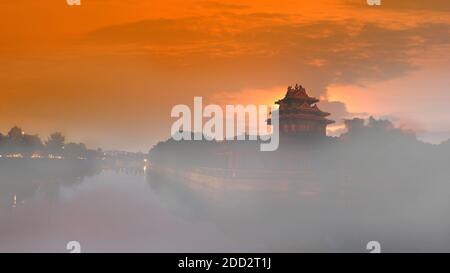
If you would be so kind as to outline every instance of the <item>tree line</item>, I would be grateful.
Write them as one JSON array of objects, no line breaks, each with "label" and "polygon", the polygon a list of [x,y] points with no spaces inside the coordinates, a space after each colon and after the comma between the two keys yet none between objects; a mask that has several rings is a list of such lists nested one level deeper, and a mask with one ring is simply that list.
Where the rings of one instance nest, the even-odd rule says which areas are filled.
[{"label": "tree line", "polygon": [[103,153],[101,149],[94,150],[88,149],[84,143],[66,142],[65,136],[59,132],[52,133],[46,140],[42,140],[37,134],[31,135],[32,134],[27,134],[19,127],[15,126],[9,130],[9,131],[6,135],[0,134],[0,154],[2,157],[10,155],[19,155],[25,157],[50,157],[67,158],[90,159],[96,158],[103,155]]}]

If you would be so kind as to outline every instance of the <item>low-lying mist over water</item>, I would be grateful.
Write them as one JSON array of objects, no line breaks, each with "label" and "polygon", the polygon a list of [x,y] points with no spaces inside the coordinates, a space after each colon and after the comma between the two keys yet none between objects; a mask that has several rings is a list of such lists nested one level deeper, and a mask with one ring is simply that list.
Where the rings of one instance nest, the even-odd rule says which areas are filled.
[{"label": "low-lying mist over water", "polygon": [[[49,177],[48,181],[54,180],[53,185],[38,187],[32,194],[26,196],[24,191],[17,195],[16,206],[12,197],[3,197],[0,219],[0,252],[68,252],[65,245],[70,241],[79,241],[83,252],[119,252],[194,251],[219,251],[229,249],[240,249],[237,243],[225,237],[215,225],[204,221],[194,221],[172,212],[167,208],[164,200],[160,200],[150,188],[142,172],[130,171],[115,171],[111,170],[79,179],[77,183],[70,183],[71,177]],[[32,186],[34,179],[16,180],[15,183],[21,183],[23,188]],[[2,179],[2,192],[5,190]],[[30,187],[29,192],[34,191]]]},{"label": "low-lying mist over water", "polygon": [[[450,147],[448,142],[437,145],[426,144],[417,140],[414,133],[395,128],[390,122],[371,118],[367,121],[356,119],[346,121],[348,131],[339,138],[295,136],[282,138],[279,150],[272,153],[257,152],[257,144],[230,142],[209,143],[168,141],[158,144],[150,153],[150,159],[158,173],[172,178],[178,184],[221,200],[220,208],[229,218],[211,212],[215,221],[231,228],[237,224],[242,230],[250,230],[273,251],[363,251],[366,243],[373,240],[380,242],[384,251],[448,251],[450,247],[449,234],[450,220],[448,216],[450,204],[447,196],[450,192],[448,163],[450,159]],[[238,218],[243,212],[249,212],[245,216]],[[228,213],[232,207],[236,213]],[[209,208],[209,203],[203,206]]]},{"label": "low-lying mist over water", "polygon": [[348,132],[337,138],[291,138],[283,139],[277,152],[260,152],[258,143],[246,142],[167,141],[159,144],[151,150],[148,158],[110,158],[74,159],[22,158],[0,157],[0,252],[68,252],[65,245],[70,241],[79,241],[83,252],[186,252],[233,251],[367,252],[366,245],[369,241],[379,241],[384,252],[413,252],[450,251],[450,169],[450,146],[448,142],[438,145],[425,144],[417,140],[414,134],[394,128],[390,122],[372,119],[366,123],[360,120],[348,121]]}]

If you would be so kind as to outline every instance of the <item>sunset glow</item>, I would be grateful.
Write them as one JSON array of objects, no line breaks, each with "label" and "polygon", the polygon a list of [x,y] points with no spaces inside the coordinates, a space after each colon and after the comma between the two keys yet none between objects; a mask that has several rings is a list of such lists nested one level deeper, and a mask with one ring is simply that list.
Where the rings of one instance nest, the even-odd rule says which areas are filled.
[{"label": "sunset glow", "polygon": [[[450,0],[38,0],[2,0],[0,10],[0,253],[127,253],[126,257],[74,255],[106,267],[166,269],[172,272],[292,272],[304,268],[304,264],[331,266],[329,272],[355,265],[358,270],[385,266],[377,260],[368,264],[366,257],[378,257],[417,267],[418,255],[410,258],[405,255],[386,256],[358,253],[450,253]],[[70,258],[40,255],[28,265],[43,264],[46,256],[53,260]],[[87,268],[77,260],[72,269]],[[437,265],[434,259],[423,263]],[[19,263],[7,258],[16,268]],[[445,262],[446,255],[436,255]]]},{"label": "sunset glow", "polygon": [[[392,117],[397,124],[420,124],[420,129],[430,133],[450,130],[450,122],[442,119],[449,114],[447,71],[450,65],[448,4],[441,1],[410,1],[410,7],[399,0],[388,1],[379,7],[369,7],[362,1],[351,0],[303,1],[205,1],[104,1],[84,0],[81,6],[69,6],[62,0],[25,1],[1,2],[0,55],[2,63],[1,73],[0,130],[5,131],[16,124],[44,136],[58,129],[72,138],[89,144],[121,149],[146,150],[153,144],[169,135],[170,123],[169,111],[174,104],[189,103],[196,94],[225,103],[225,98],[244,103],[273,103],[289,84],[302,83],[313,96],[329,98],[321,106],[339,122],[344,118],[364,114]],[[424,106],[433,108],[416,111]],[[126,144],[123,139],[134,139]]]}]

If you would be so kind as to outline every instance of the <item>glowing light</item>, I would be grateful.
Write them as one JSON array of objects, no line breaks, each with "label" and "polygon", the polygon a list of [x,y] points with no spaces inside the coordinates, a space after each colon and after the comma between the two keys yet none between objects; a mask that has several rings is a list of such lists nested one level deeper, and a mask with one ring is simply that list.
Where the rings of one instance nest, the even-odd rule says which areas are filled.
[{"label": "glowing light", "polygon": [[23,155],[19,153],[15,154],[9,154],[5,156],[8,158],[12,158],[16,159],[19,158],[23,158]]},{"label": "glowing light", "polygon": [[59,160],[64,159],[64,157],[57,155],[49,154],[48,157],[50,159],[55,159]]}]

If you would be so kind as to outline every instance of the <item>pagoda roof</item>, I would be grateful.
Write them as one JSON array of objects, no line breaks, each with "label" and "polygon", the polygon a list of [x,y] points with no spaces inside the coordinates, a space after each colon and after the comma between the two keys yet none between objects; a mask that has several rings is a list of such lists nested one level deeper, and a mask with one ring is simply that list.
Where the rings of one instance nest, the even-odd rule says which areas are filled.
[{"label": "pagoda roof", "polygon": [[313,110],[313,107],[308,104],[307,102],[303,102],[300,106],[299,108],[301,109],[308,110]]},{"label": "pagoda roof", "polygon": [[286,119],[290,119],[291,118],[296,120],[300,119],[303,120],[312,120],[317,121],[323,123],[329,124],[336,123],[332,120],[326,119],[325,117],[311,114],[299,113],[295,113],[291,114],[286,114],[282,116]]},{"label": "pagoda roof", "polygon": [[300,112],[312,114],[320,116],[328,116],[331,114],[320,110],[316,104],[312,105],[312,106],[305,102],[302,103],[304,104],[298,105],[292,105],[285,108],[285,110],[294,110],[294,112]]},{"label": "pagoda roof", "polygon": [[280,105],[279,110],[281,120],[295,121],[299,121],[304,120],[313,121],[324,124],[331,124],[335,121],[325,118],[331,114],[320,110],[316,103],[320,101],[313,97],[311,97],[307,94],[305,89],[300,85],[296,85],[293,87],[289,86],[286,94],[284,98],[275,102]]},{"label": "pagoda roof", "polygon": [[322,111],[318,108],[317,104],[314,104],[312,107],[313,111],[319,114],[320,115],[325,116],[329,116],[330,114],[330,113]]},{"label": "pagoda roof", "polygon": [[277,101],[276,104],[279,104],[283,102],[291,102],[293,101],[306,102],[310,104],[315,103],[320,101],[317,98],[311,97],[306,93],[306,89],[304,88],[300,85],[296,84],[294,87],[290,86],[288,87],[287,92],[285,96],[282,100]]}]

